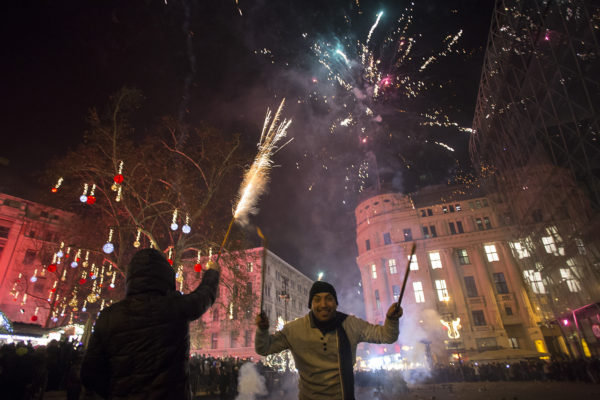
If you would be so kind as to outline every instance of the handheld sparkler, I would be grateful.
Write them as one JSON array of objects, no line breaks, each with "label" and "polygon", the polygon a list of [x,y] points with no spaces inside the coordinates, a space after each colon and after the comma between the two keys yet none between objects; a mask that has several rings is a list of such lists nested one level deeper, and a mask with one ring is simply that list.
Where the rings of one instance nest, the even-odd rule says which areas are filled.
[{"label": "handheld sparkler", "polygon": [[261,268],[261,281],[260,304],[260,310],[261,314],[264,314],[263,308],[264,304],[264,285],[266,269],[266,261],[268,241],[258,226],[257,228],[257,232],[259,236],[262,240],[263,251],[262,255]]},{"label": "handheld sparkler", "polygon": [[273,118],[271,118],[271,110],[268,108],[258,146],[258,152],[250,168],[245,172],[243,180],[239,190],[238,201],[231,221],[229,225],[222,243],[218,252],[216,262],[218,262],[229,235],[234,222],[237,220],[241,225],[246,225],[248,221],[248,214],[254,214],[258,211],[255,206],[258,199],[265,191],[269,180],[269,172],[272,166],[272,162],[271,157],[278,151],[290,142],[293,138],[286,142],[282,146],[278,146],[279,141],[286,136],[287,130],[292,121],[285,119],[279,123],[280,115],[284,105],[285,98],[281,103]]},{"label": "handheld sparkler", "polygon": [[406,270],[403,283],[399,297],[397,303],[397,307],[401,307],[400,306],[403,296],[407,282],[407,280],[409,273],[410,269],[410,265],[412,261],[412,259],[415,253],[416,248],[416,244],[414,243],[413,243]]}]

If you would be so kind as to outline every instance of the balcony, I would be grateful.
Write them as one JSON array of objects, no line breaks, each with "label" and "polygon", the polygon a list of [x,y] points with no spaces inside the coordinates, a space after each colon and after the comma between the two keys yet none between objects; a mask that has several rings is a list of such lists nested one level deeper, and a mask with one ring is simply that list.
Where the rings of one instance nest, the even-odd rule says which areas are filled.
[{"label": "balcony", "polygon": [[485,297],[481,296],[477,296],[479,297],[470,297],[468,298],[468,302],[469,306],[478,305],[484,304],[483,305],[483,306],[487,306],[486,305]]}]

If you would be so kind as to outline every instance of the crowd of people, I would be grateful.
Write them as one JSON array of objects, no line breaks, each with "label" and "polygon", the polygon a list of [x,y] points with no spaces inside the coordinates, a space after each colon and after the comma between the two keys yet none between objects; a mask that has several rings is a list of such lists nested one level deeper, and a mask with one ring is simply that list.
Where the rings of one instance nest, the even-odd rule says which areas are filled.
[{"label": "crowd of people", "polygon": [[34,347],[31,343],[15,343],[5,344],[0,347],[0,392],[3,398],[20,400],[25,399],[42,399],[45,391],[66,391],[68,399],[79,399],[81,391],[81,385],[79,379],[79,371],[83,354],[82,348],[73,342],[52,340],[45,346]]},{"label": "crowd of people", "polygon": [[[600,358],[561,360],[542,361],[538,360],[513,362],[509,364],[496,362],[488,363],[467,363],[448,365],[437,365],[430,371],[413,370],[408,373],[382,370],[356,372],[355,384],[359,387],[385,387],[398,393],[408,390],[407,382],[439,383],[490,381],[574,381],[592,383],[600,383]],[[75,342],[53,340],[46,346],[35,347],[30,344],[16,343],[6,344],[0,347],[0,393],[6,394],[6,398],[15,399],[42,399],[44,391],[67,391],[67,399],[79,399],[82,391],[79,374],[83,352]],[[192,392],[196,397],[211,396],[218,396],[222,399],[233,399],[237,397],[238,382],[240,369],[243,364],[252,360],[230,357],[217,358],[204,355],[193,355],[190,359],[190,380]],[[260,362],[256,364],[259,373],[264,377],[268,393],[293,391],[297,383],[296,373],[286,372],[279,372]]]}]

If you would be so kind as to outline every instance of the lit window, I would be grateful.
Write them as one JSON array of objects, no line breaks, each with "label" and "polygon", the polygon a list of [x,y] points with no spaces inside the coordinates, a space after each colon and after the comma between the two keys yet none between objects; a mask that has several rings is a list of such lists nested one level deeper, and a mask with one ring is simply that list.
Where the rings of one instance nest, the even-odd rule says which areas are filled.
[{"label": "lit window", "polygon": [[518,339],[515,337],[510,337],[509,340],[510,347],[514,349],[518,349],[519,347]]},{"label": "lit window", "polygon": [[565,254],[564,247],[561,247],[562,239],[558,232],[557,228],[555,226],[551,226],[546,228],[546,232],[549,236],[542,237],[542,242],[547,253],[552,254],[556,256],[563,255]]},{"label": "lit window", "polygon": [[449,295],[447,289],[445,280],[435,280],[435,285],[437,292],[439,301],[448,301],[449,299]]},{"label": "lit window", "polygon": [[558,255],[558,250],[554,241],[553,237],[549,236],[545,236],[547,237],[542,237],[542,242],[547,253],[550,254]]},{"label": "lit window", "polygon": [[491,223],[489,217],[484,217],[484,221],[485,229],[490,229],[492,228]]},{"label": "lit window", "polygon": [[560,271],[561,277],[567,284],[567,286],[570,292],[578,292],[582,289],[581,288],[579,281],[574,277],[571,270],[565,268],[561,268]]},{"label": "lit window", "polygon": [[413,286],[415,297],[416,304],[417,303],[421,303],[425,302],[424,295],[423,287],[421,282],[417,281],[418,282],[413,282]]},{"label": "lit window", "polygon": [[419,268],[417,259],[417,255],[416,254],[414,255],[413,256],[411,261],[410,259],[410,255],[406,257],[410,260],[410,271],[411,270],[418,270]]},{"label": "lit window", "polygon": [[579,254],[584,255],[586,255],[586,250],[584,244],[582,240],[578,238],[575,238],[575,242],[577,246]]},{"label": "lit window", "polygon": [[443,207],[442,205],[442,210],[444,214],[448,213],[448,208],[445,204]]},{"label": "lit window", "polygon": [[484,245],[484,248],[489,262],[498,261],[499,261],[499,259],[495,245],[491,244],[492,245]]},{"label": "lit window", "polygon": [[546,293],[545,289],[540,272],[532,270],[525,270],[524,273],[525,278],[529,283],[531,287],[533,292],[539,294],[544,294]]},{"label": "lit window", "polygon": [[371,267],[372,279],[376,279],[377,277],[376,265],[374,264],[372,264]]},{"label": "lit window", "polygon": [[405,241],[411,241],[412,239],[412,233],[411,229],[403,229],[403,233]]},{"label": "lit window", "polygon": [[462,265],[466,265],[470,264],[470,259],[469,261],[468,253],[466,249],[458,249],[457,252],[459,260],[459,263]]},{"label": "lit window", "polygon": [[514,242],[510,244],[514,251],[512,252],[520,259],[530,257],[530,254],[528,248],[523,245],[519,242]]},{"label": "lit window", "polygon": [[459,212],[463,209],[461,209],[461,205],[460,204],[456,204],[455,207],[457,212]]},{"label": "lit window", "polygon": [[479,230],[484,230],[483,223],[481,218],[476,218],[476,223],[478,231]]},{"label": "lit window", "polygon": [[437,269],[442,268],[442,264],[440,254],[439,252],[430,252],[429,255],[430,260],[432,268],[433,269]]},{"label": "lit window", "polygon": [[390,259],[389,258],[388,263],[390,274],[395,274],[397,273],[397,269],[395,259]]},{"label": "lit window", "polygon": [[400,287],[397,285],[392,285],[392,290],[395,303],[396,302],[398,301],[400,293]]}]

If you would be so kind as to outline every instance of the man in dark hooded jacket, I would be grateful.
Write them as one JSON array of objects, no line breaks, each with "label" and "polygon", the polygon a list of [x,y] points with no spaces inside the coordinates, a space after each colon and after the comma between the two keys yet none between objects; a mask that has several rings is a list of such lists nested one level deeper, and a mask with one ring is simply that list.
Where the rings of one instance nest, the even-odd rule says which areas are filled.
[{"label": "man in dark hooded jacket", "polygon": [[81,379],[85,388],[105,397],[116,399],[191,399],[188,364],[189,356],[189,322],[198,318],[214,303],[219,279],[219,272],[216,264],[209,262],[200,284],[193,292],[183,295],[176,290],[174,269],[161,253],[153,249],[142,249],[134,255],[127,270],[125,299],[116,303],[102,311],[95,325],[81,368]]}]

